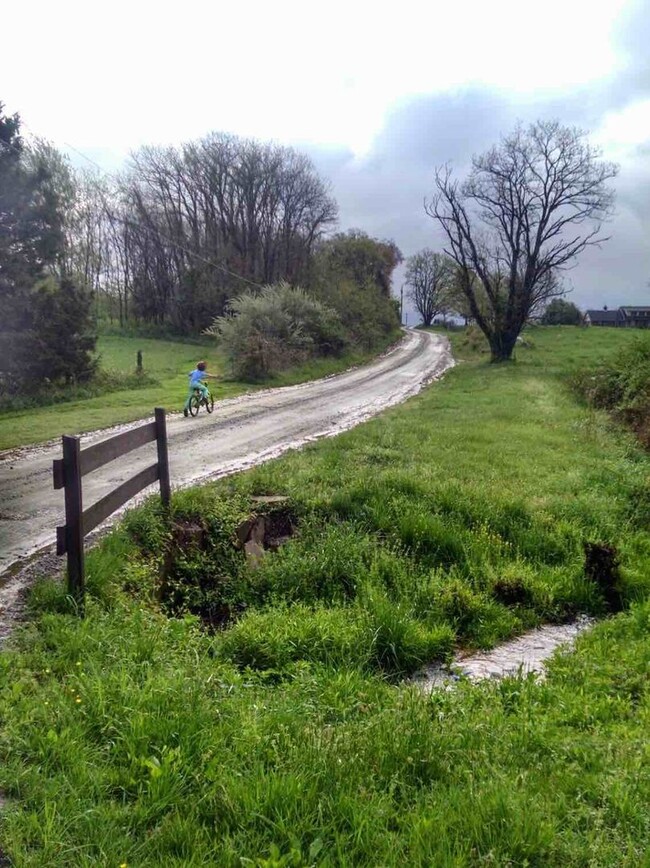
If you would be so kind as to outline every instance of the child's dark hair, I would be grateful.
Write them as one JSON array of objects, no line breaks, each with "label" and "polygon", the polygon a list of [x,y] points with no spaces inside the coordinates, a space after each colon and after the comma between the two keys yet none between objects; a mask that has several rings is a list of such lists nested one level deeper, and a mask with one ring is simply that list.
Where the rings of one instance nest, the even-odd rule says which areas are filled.
[{"label": "child's dark hair", "polygon": [[199,361],[197,364],[197,369],[201,371],[204,371],[206,367],[206,363],[203,361]]}]

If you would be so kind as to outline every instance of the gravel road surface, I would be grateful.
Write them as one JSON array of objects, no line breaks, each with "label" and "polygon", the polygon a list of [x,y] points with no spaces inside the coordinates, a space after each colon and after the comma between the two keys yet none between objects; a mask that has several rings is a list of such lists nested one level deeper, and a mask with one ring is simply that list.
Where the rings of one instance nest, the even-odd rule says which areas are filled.
[{"label": "gravel road surface", "polygon": [[[209,416],[202,407],[198,417],[185,419],[180,413],[169,414],[167,422],[172,485],[176,487],[223,476],[265,461],[317,438],[334,435],[417,393],[426,383],[442,375],[453,363],[448,342],[443,337],[422,331],[408,331],[398,345],[375,362],[332,377],[295,386],[254,393],[220,402]],[[64,524],[63,493],[52,488],[52,460],[61,456],[60,442],[40,447],[12,450],[0,454],[0,575],[34,552],[54,544],[56,524]],[[83,490],[85,508],[155,460],[155,444],[148,444],[84,477]],[[134,423],[83,435],[81,447],[93,443],[140,423]]]}]

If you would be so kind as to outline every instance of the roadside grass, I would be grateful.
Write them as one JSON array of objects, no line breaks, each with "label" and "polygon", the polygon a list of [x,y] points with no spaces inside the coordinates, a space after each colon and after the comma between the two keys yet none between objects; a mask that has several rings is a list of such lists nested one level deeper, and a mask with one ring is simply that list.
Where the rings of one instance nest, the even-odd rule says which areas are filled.
[{"label": "roadside grass", "polygon": [[115,601],[109,610],[91,602],[86,622],[48,614],[22,638],[23,653],[2,655],[2,787],[10,802],[3,818],[1,845],[14,866],[74,865],[182,866],[203,865],[546,865],[639,866],[645,864],[650,840],[647,735],[650,718],[647,675],[650,664],[650,608],[647,603],[600,625],[579,641],[577,654],[557,659],[545,684],[517,678],[423,696],[413,687],[392,688],[383,680],[346,668],[301,666],[281,680],[240,671],[214,658],[211,640],[188,620],[172,620],[127,602]]},{"label": "roadside grass", "polygon": [[[313,360],[259,384],[236,381],[228,377],[225,365],[213,341],[191,342],[113,335],[100,335],[97,345],[106,391],[96,395],[96,389],[88,387],[89,397],[84,397],[83,387],[75,387],[73,400],[21,410],[0,410],[0,450],[45,442],[61,435],[82,433],[150,416],[155,406],[162,406],[171,412],[181,411],[187,392],[187,375],[201,358],[207,359],[209,372],[221,375],[220,379],[210,381],[210,388],[218,400],[262,388],[291,385],[341,372],[350,367],[371,361],[381,350],[374,353],[351,352],[339,358]],[[134,376],[138,349],[143,353],[143,377],[140,386]],[[115,380],[130,374],[129,388],[116,388],[111,382],[112,371]]]},{"label": "roadside grass", "polygon": [[[88,557],[88,617],[78,622],[60,585],[44,581],[31,596],[31,619],[0,660],[5,689],[0,695],[0,786],[10,801],[0,834],[0,845],[15,865],[479,865],[644,865],[650,843],[647,729],[650,722],[650,500],[647,496],[650,459],[605,414],[577,404],[559,375],[602,354],[593,330],[537,329],[513,365],[491,366],[453,335],[459,365],[420,396],[354,430],[211,486],[174,494],[171,526],[154,500],[128,516]],[[606,620],[580,639],[576,654],[557,657],[544,684],[524,677],[424,696],[402,679],[427,660],[444,659],[457,647],[488,647],[541,621],[561,621],[581,611],[606,615],[603,593],[584,575],[584,542],[616,547],[621,574],[613,577],[630,611]],[[251,512],[253,495],[286,494],[297,534],[254,568],[233,543],[238,526]]]},{"label": "roadside grass", "polygon": [[650,337],[645,329],[634,342],[627,344],[596,368],[590,367],[576,372],[571,379],[572,385],[577,394],[594,406],[606,410],[615,418],[633,431],[641,444],[646,448],[650,448]]}]

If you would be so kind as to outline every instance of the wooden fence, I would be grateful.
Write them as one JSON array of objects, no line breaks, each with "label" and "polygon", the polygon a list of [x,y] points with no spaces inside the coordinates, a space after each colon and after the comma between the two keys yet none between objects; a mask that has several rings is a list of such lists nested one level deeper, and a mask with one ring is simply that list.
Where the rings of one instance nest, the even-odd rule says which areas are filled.
[{"label": "wooden fence", "polygon": [[[92,445],[82,450],[79,437],[62,436],[63,458],[54,460],[53,465],[54,489],[64,488],[66,525],[57,527],[57,555],[67,554],[69,592],[75,599],[82,614],[85,585],[84,550],[84,537],[126,502],[149,485],[159,480],[162,503],[167,507],[170,501],[170,483],[165,414],[164,408],[156,408],[154,421]],[[82,477],[110,462],[154,440],[157,442],[157,461],[123,483],[87,509],[83,510]]]}]

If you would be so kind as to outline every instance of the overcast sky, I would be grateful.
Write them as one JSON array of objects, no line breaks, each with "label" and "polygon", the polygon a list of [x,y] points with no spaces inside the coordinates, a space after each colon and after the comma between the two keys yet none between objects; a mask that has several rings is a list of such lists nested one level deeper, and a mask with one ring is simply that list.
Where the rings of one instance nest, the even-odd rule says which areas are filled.
[{"label": "overcast sky", "polygon": [[521,120],[552,118],[586,129],[608,157],[621,163],[616,214],[608,229],[613,238],[600,249],[590,250],[568,275],[573,300],[584,308],[650,301],[650,0],[547,0],[543,3],[523,0],[455,0],[450,4],[414,2],[386,3],[332,0],[324,5],[292,0],[221,2],[92,2],[24,0],[3,9],[0,60],[0,97],[9,112],[19,111],[29,130],[61,146],[79,149],[110,171],[118,167],[130,150],[144,144],[178,143],[217,130],[291,144],[309,152],[323,175],[331,181],[340,209],[340,228],[356,227],[395,240],[406,257],[424,246],[440,248],[442,239],[423,209],[423,198],[431,192],[434,166],[449,160],[462,175],[472,154],[484,150]]}]

